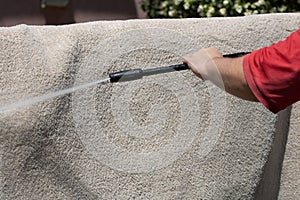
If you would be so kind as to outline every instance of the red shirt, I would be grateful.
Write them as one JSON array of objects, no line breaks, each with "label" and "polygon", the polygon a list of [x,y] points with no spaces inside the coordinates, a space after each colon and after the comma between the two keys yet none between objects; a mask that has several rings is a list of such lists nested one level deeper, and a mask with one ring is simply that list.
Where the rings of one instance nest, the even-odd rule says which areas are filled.
[{"label": "red shirt", "polygon": [[250,54],[246,55],[243,60],[243,68],[246,79],[250,88],[258,100],[271,111],[275,113],[300,100],[300,29],[294,32],[284,40],[270,46],[254,51]]}]

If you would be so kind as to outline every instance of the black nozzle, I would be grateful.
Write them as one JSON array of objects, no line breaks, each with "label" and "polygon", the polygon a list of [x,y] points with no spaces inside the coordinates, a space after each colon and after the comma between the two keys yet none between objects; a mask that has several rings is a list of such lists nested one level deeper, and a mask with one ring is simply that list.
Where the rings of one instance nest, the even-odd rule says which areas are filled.
[{"label": "black nozzle", "polygon": [[131,70],[126,70],[113,73],[109,74],[110,82],[123,82],[135,80],[140,79],[143,77],[143,70],[141,69],[129,69]]},{"label": "black nozzle", "polygon": [[188,65],[186,64],[177,64],[179,65],[175,65],[160,67],[156,68],[148,69],[143,70],[139,68],[137,69],[133,69],[121,71],[109,74],[110,80],[110,82],[123,82],[135,80],[140,79],[145,76],[147,76],[165,73],[176,71],[179,71],[189,69]]}]

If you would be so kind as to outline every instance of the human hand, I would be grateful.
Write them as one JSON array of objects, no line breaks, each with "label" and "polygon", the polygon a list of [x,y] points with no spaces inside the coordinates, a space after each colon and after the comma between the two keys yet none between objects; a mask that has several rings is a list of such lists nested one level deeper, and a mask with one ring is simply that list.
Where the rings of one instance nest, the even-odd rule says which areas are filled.
[{"label": "human hand", "polygon": [[209,47],[211,48],[204,48],[183,57],[183,62],[187,64],[190,68],[197,76],[203,80],[210,80],[217,75],[219,76],[218,68],[215,64],[214,59],[218,58],[222,58],[222,54],[214,47]]},{"label": "human hand", "polygon": [[204,80],[208,80],[220,88],[231,94],[243,99],[253,101],[258,101],[249,87],[243,69],[243,57],[231,58],[224,58],[220,52],[214,47],[209,48],[201,49],[191,54],[184,56],[183,62],[187,64],[194,73],[199,77]]}]

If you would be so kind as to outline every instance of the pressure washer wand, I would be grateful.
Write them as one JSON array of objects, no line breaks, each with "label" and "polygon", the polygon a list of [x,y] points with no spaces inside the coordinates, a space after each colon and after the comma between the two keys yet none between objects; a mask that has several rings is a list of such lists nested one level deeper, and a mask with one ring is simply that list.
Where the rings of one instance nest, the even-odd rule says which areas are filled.
[{"label": "pressure washer wand", "polygon": [[[149,69],[140,69],[140,68],[121,71],[112,73],[109,74],[110,82],[124,82],[136,80],[141,79],[145,76],[148,76],[160,74],[177,71],[185,70],[189,69],[188,65],[186,64],[178,64],[176,65],[166,66]],[[250,52],[241,52],[239,53],[238,53],[223,55],[223,57],[231,58],[240,57],[245,55],[249,53]]]}]

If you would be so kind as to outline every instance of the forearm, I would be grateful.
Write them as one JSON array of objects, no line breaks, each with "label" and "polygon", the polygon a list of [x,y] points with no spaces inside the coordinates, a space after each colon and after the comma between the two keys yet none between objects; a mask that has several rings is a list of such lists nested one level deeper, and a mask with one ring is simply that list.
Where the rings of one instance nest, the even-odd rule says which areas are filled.
[{"label": "forearm", "polygon": [[195,74],[202,79],[211,81],[215,85],[229,93],[243,99],[251,101],[258,101],[254,95],[249,87],[244,74],[243,67],[243,57],[235,58],[224,58],[220,52],[216,48],[212,47],[211,48],[201,49],[191,54],[185,56],[184,60]]},{"label": "forearm", "polygon": [[[229,58],[217,57],[212,59],[220,75],[221,75],[223,87],[224,87],[225,91],[233,95],[246,100],[253,101],[258,101],[254,95],[253,94],[247,83],[243,70],[243,57],[235,58]],[[208,77],[213,83],[220,87],[220,83],[215,82],[215,80]]]}]

